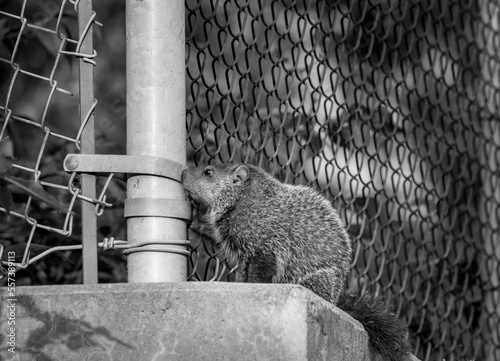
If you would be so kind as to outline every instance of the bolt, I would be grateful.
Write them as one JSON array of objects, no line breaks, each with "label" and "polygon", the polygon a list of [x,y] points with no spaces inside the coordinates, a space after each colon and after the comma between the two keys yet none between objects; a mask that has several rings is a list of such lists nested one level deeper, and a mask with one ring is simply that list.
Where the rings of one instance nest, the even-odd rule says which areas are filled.
[{"label": "bolt", "polygon": [[79,162],[77,158],[73,156],[67,158],[65,164],[67,169],[69,170],[73,170],[77,168],[79,164]]}]

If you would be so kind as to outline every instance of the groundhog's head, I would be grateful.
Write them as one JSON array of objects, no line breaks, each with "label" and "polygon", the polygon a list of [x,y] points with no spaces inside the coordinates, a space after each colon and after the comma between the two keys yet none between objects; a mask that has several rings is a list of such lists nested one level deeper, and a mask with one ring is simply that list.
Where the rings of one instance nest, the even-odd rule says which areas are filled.
[{"label": "groundhog's head", "polygon": [[201,166],[184,170],[182,174],[182,183],[186,192],[196,211],[200,214],[204,214],[208,211],[222,215],[233,206],[238,198],[239,189],[250,179],[250,170],[248,166],[244,164],[225,164],[223,165],[213,165]]}]

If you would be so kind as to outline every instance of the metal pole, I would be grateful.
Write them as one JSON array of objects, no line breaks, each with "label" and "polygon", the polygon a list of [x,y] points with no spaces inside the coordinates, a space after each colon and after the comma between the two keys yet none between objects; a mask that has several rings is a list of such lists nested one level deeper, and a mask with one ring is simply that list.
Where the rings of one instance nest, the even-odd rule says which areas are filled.
[{"label": "metal pole", "polygon": [[[127,78],[127,155],[136,155],[160,157],[176,161],[182,164],[186,163],[185,88],[185,61],[184,0],[165,0],[126,0]],[[128,256],[128,282],[152,282],[185,281],[187,273],[187,260],[185,255],[169,252],[147,251],[132,253]],[[130,244],[147,241],[157,242],[188,239],[186,223],[180,219],[154,216],[135,216],[127,219],[127,239]],[[127,199],[163,199],[182,200],[186,198],[181,184],[174,180],[156,176],[137,175],[129,178],[127,182]],[[185,246],[171,246],[170,249],[185,250]]]},{"label": "metal pole", "polygon": [[[98,284],[97,239],[95,206],[88,202],[82,202],[82,247],[83,269],[83,284]],[[93,105],[94,99],[93,83],[94,79],[94,65],[80,57],[79,61],[80,81],[80,117],[82,123],[86,121],[87,114]],[[91,18],[93,13],[91,0],[83,0],[78,3],[78,14],[79,34],[85,37],[79,50],[83,54],[93,54],[94,50],[93,45],[93,30],[92,26],[89,27],[87,33],[83,34]],[[91,114],[82,133],[81,140],[81,152],[84,154],[95,154],[94,114]],[[94,200],[96,196],[95,175],[82,174],[81,183],[82,194]]]}]

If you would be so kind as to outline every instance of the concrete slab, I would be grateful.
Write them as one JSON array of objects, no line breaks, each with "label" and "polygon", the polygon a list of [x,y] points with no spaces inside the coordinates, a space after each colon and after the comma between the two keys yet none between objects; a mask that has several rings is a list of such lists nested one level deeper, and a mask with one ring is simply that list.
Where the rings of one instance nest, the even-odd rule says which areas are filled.
[{"label": "concrete slab", "polygon": [[[6,288],[1,289],[0,352],[5,360],[239,360],[333,360],[368,360],[367,336],[362,326],[348,315],[301,286],[285,285],[186,282],[180,283],[120,284],[17,287],[13,302]],[[8,333],[14,319],[14,338]],[[9,351],[12,338],[15,354]]]}]

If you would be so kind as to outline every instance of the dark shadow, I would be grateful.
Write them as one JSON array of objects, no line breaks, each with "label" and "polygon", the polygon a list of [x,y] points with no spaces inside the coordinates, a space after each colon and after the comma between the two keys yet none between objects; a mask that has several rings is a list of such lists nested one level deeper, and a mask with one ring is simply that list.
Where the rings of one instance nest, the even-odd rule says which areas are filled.
[{"label": "dark shadow", "polygon": [[[111,332],[105,327],[95,327],[88,322],[82,320],[77,318],[71,318],[54,311],[43,311],[38,307],[37,302],[34,297],[25,295],[21,296],[17,296],[16,309],[16,314],[19,320],[26,315],[42,323],[43,324],[30,331],[27,339],[22,345],[16,344],[16,355],[21,353],[31,355],[33,360],[52,360],[49,356],[42,351],[50,345],[55,345],[63,344],[68,348],[75,351],[82,348],[94,347],[98,349],[106,350],[103,345],[102,338],[119,344],[128,348],[133,348],[128,344],[113,336]],[[8,352],[4,335],[4,330],[1,331],[0,336],[1,346],[0,353],[6,355]],[[2,306],[2,314],[5,312]],[[20,333],[18,327],[16,332]]]}]

